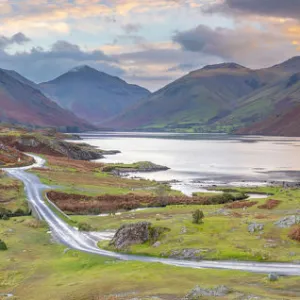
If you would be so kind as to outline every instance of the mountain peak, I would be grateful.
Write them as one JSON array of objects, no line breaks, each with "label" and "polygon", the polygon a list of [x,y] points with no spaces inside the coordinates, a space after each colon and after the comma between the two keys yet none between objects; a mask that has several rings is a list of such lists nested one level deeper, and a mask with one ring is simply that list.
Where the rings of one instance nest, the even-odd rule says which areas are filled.
[{"label": "mountain peak", "polygon": [[99,71],[87,65],[81,65],[79,66],[78,66],[74,68],[73,68],[68,72],[80,72],[84,71],[82,72],[91,71]]},{"label": "mountain peak", "polygon": [[247,68],[236,63],[222,63],[220,64],[208,65],[202,68],[202,70],[210,70],[227,69],[237,70],[242,69],[247,69]]}]

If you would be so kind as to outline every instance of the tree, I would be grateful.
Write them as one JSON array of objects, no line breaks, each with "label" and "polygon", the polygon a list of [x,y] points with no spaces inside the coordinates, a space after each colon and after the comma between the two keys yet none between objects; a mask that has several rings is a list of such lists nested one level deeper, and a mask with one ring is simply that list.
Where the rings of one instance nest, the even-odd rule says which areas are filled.
[{"label": "tree", "polygon": [[204,215],[203,211],[202,211],[198,209],[194,211],[192,215],[194,225],[195,224],[201,224],[203,223]]}]

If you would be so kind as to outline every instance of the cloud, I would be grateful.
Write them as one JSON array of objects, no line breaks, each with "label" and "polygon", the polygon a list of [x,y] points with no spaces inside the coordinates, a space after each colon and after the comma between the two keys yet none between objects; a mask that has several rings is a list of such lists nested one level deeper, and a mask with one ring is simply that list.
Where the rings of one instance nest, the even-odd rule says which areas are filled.
[{"label": "cloud", "polygon": [[267,29],[259,29],[254,26],[245,26],[234,29],[224,28],[220,27],[213,29],[207,26],[201,25],[193,29],[176,33],[173,37],[173,41],[181,46],[183,50],[193,52],[216,56],[226,61],[232,61],[248,65],[254,67],[259,67],[269,65],[298,54],[297,46],[291,42],[293,34],[289,35],[285,32],[283,27],[269,24]]},{"label": "cloud", "polygon": [[289,18],[300,19],[300,5],[299,0],[224,0],[222,3],[214,4],[205,9],[206,11],[211,12],[227,12],[242,13],[258,15],[278,17],[285,18]]},{"label": "cloud", "polygon": [[22,45],[30,41],[30,39],[22,33],[21,32],[14,34],[12,37],[0,36],[0,49],[5,49],[9,46],[14,44],[21,45]]},{"label": "cloud", "polygon": [[[82,50],[78,45],[70,43],[66,41],[61,40],[54,43],[48,50],[41,47],[34,47],[27,51],[11,53],[6,52],[3,48],[0,51],[0,67],[8,69],[13,69],[17,71],[32,80],[37,82],[46,81],[58,76],[72,68],[84,64],[88,64],[103,71],[113,75],[119,76],[124,74],[124,70],[120,67],[118,65],[117,59],[107,55],[102,50],[86,51]],[[14,36],[13,41],[17,43],[22,43],[28,39],[19,34]]]}]

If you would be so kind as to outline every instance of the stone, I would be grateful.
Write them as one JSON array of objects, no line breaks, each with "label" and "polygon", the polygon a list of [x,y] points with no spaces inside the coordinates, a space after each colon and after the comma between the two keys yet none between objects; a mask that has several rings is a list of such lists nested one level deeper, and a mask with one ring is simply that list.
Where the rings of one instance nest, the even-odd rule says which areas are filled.
[{"label": "stone", "polygon": [[110,243],[114,247],[119,250],[124,249],[132,245],[145,243],[149,241],[154,244],[164,232],[169,231],[169,228],[157,227],[152,227],[151,223],[147,222],[141,222],[137,223],[131,224],[126,224],[122,226],[118,229]]},{"label": "stone", "polygon": [[258,232],[264,230],[264,224],[254,223],[252,223],[248,225],[248,232],[253,233]]},{"label": "stone", "polygon": [[192,300],[199,299],[202,297],[223,297],[229,294],[231,291],[228,287],[224,286],[219,286],[215,288],[209,289],[201,288],[200,286],[196,286],[193,290],[186,295],[182,300]]},{"label": "stone", "polygon": [[274,223],[275,225],[276,226],[280,228],[289,228],[297,224],[300,224],[300,216],[295,215],[291,216],[285,217]]},{"label": "stone", "polygon": [[273,273],[269,273],[271,274],[268,274],[268,280],[272,282],[277,281],[278,281],[279,278],[277,274]]},{"label": "stone", "polygon": [[201,259],[201,256],[199,256],[200,253],[205,252],[206,252],[206,250],[196,249],[183,249],[179,250],[172,250],[170,255],[168,256],[171,258],[181,259],[186,260],[194,260]]},{"label": "stone", "polygon": [[161,244],[161,243],[162,242],[158,241],[154,243],[153,246],[155,248],[159,247]]},{"label": "stone", "polygon": [[187,229],[184,225],[181,229],[180,234],[186,234],[187,233]]}]

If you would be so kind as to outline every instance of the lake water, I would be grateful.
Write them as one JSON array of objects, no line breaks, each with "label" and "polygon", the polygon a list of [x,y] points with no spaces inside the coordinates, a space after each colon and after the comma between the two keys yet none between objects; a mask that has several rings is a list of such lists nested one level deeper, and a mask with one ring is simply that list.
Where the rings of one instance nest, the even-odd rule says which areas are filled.
[{"label": "lake water", "polygon": [[300,138],[239,136],[196,134],[139,133],[100,132],[82,134],[81,136],[85,142],[105,150],[121,150],[120,154],[108,156],[101,161],[113,163],[119,162],[128,163],[139,161],[148,161],[169,167],[171,170],[152,173],[136,173],[135,176],[162,181],[177,180],[182,182],[175,184],[180,190],[188,192],[204,189],[208,186],[217,185],[241,185],[246,186],[266,184],[273,181],[300,181]]}]

